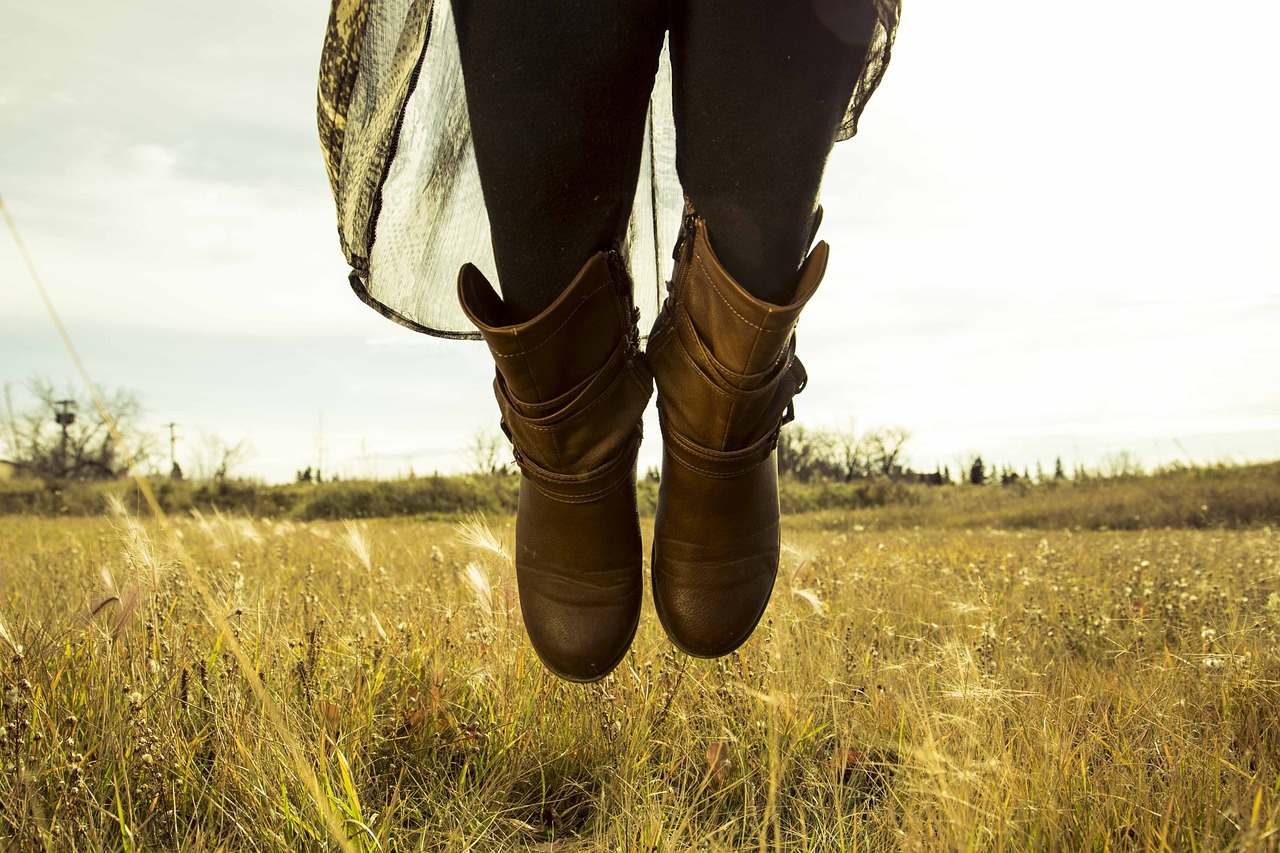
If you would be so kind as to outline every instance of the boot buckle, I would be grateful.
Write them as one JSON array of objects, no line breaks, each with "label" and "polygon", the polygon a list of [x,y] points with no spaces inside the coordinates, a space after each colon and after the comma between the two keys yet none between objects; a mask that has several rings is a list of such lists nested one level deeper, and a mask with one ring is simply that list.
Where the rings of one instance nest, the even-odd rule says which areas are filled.
[{"label": "boot buckle", "polygon": [[500,419],[499,425],[501,430],[508,440],[511,445],[514,458],[518,466],[523,467],[524,461],[524,456],[516,445],[514,437],[505,417]]}]

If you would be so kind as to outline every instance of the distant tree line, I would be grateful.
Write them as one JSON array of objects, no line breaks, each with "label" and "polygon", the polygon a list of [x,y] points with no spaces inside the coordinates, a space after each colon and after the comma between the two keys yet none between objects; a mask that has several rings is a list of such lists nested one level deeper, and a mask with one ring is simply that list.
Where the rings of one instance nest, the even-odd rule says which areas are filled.
[{"label": "distant tree line", "polygon": [[[1141,476],[1147,471],[1128,451],[1109,454],[1094,468],[1078,464],[1069,474],[1060,456],[1056,458],[1051,474],[1038,463],[1033,474],[1030,468],[1003,464],[988,464],[980,453],[974,452],[962,458],[954,476],[950,465],[937,465],[933,471],[917,471],[906,465],[904,459],[911,433],[903,427],[884,427],[858,433],[851,428],[816,428],[791,423],[782,431],[777,450],[779,474],[802,483],[825,482],[846,482],[879,478],[931,485],[967,484],[976,486],[997,485],[1012,487],[1072,480],[1111,479]],[[656,472],[650,472],[650,478],[656,478]]]},{"label": "distant tree line", "polygon": [[858,433],[851,429],[823,429],[791,424],[782,431],[777,450],[779,473],[801,482],[844,482],[881,477],[922,482],[949,482],[949,474],[941,469],[927,474],[910,470],[902,463],[910,432],[903,427],[886,427]]},{"label": "distant tree line", "polygon": [[[15,476],[37,478],[46,482],[111,480],[127,475],[130,459],[150,474],[159,472],[160,442],[138,424],[143,408],[136,393],[118,389],[103,396],[105,415],[87,395],[59,389],[47,379],[36,377],[25,383],[29,404],[22,408],[14,405],[11,385],[6,385],[0,417],[0,469],[6,463]],[[1095,469],[1077,465],[1069,475],[1059,456],[1050,475],[1038,463],[1034,475],[1029,468],[987,463],[976,451],[958,460],[955,475],[949,465],[937,465],[933,471],[914,471],[904,461],[911,433],[900,425],[858,432],[851,428],[816,428],[794,423],[782,430],[776,452],[780,475],[801,483],[847,482],[876,479],[941,486],[954,484],[1020,486],[1068,480],[1111,479],[1144,475],[1144,467],[1128,452],[1110,454]],[[250,453],[244,441],[231,445],[215,435],[202,432],[186,444],[187,473],[176,463],[171,442],[167,469],[172,479],[190,478],[200,482],[228,481]],[[517,474],[508,442],[499,433],[476,430],[465,447],[473,473],[493,478]],[[309,465],[295,473],[298,483],[337,482],[337,475]],[[651,468],[645,479],[657,480],[661,472]],[[117,426],[113,432],[107,418]]]}]

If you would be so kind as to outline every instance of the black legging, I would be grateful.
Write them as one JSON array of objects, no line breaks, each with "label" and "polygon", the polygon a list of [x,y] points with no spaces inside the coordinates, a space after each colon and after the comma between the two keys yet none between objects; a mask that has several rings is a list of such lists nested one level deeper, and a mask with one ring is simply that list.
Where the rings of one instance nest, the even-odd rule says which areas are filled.
[{"label": "black legging", "polygon": [[805,0],[452,0],[479,176],[490,220],[497,271],[511,323],[533,317],[551,303],[591,254],[621,241],[634,197],[648,103],[665,30],[670,30],[678,176],[726,268],[750,293],[772,302],[786,301],[807,247],[824,166],[867,54],[876,16],[869,0],[816,0],[820,13]]}]

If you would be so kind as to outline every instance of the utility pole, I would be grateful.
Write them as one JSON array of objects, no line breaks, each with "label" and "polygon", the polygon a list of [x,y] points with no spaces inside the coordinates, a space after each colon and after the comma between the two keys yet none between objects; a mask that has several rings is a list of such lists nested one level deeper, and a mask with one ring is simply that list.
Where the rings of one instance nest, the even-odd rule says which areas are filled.
[{"label": "utility pole", "polygon": [[61,428],[61,446],[59,462],[60,476],[66,476],[68,469],[67,461],[68,441],[68,427],[75,423],[76,415],[70,410],[75,404],[75,400],[55,400],[58,410],[55,415],[55,421]]},{"label": "utility pole", "polygon": [[175,480],[183,480],[183,473],[180,467],[176,461],[176,454],[175,450],[176,444],[176,422],[171,422],[166,425],[169,431],[170,445],[171,468],[170,477]]}]

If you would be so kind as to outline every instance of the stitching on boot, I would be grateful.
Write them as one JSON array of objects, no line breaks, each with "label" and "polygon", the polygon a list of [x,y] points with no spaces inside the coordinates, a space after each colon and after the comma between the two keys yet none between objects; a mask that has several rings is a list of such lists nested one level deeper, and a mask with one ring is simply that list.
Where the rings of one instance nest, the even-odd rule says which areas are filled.
[{"label": "stitching on boot", "polygon": [[774,451],[770,450],[769,454],[749,464],[737,469],[721,471],[715,471],[699,467],[681,457],[678,453],[670,452],[670,458],[685,468],[703,476],[714,479],[730,479],[738,477],[753,470],[768,460]]},{"label": "stitching on boot", "polygon": [[648,400],[648,396],[652,394],[653,387],[652,385],[653,381],[651,372],[649,376],[649,382],[647,382],[641,377],[641,372],[633,367],[629,372],[633,380],[641,391],[646,393],[646,405]]},{"label": "stitching on boot", "polygon": [[[758,463],[775,451],[775,445],[772,439],[777,427],[768,433],[742,450],[726,453],[718,453],[708,448],[703,448],[694,441],[675,430],[669,430],[665,436],[668,449],[676,453],[683,453],[703,460],[709,464],[729,464],[741,460],[749,460],[763,453]],[[754,462],[746,467],[754,467]]]},{"label": "stitching on boot", "polygon": [[[595,383],[599,382],[599,377],[608,374],[608,370],[616,361],[620,365],[616,369],[621,372],[630,357],[622,347],[617,347],[599,368],[564,395],[539,404],[532,404],[518,401],[525,411],[536,410],[531,414],[522,414],[523,419],[530,422],[539,422],[555,417],[574,405],[585,396]],[[570,398],[567,403],[561,402],[566,398]],[[570,392],[577,392],[570,397]],[[559,404],[552,408],[552,404]]]},{"label": "stitching on boot", "polygon": [[597,492],[577,497],[567,497],[547,490],[532,478],[528,478],[530,485],[545,497],[558,503],[571,504],[583,504],[596,502],[618,490],[628,478],[623,476],[610,486]]},{"label": "stitching on boot", "polygon": [[[629,479],[635,467],[641,436],[637,428],[625,448],[616,456],[584,477],[577,475],[559,476],[532,463],[521,466],[522,478],[547,498],[564,503],[590,503],[614,492]],[[568,494],[556,490],[557,484],[566,487],[590,485],[599,480],[605,481],[605,485],[593,492],[579,495]]]},{"label": "stitching on boot", "polygon": [[[748,391],[740,388],[730,380],[719,381],[723,373],[735,378],[751,377],[755,378],[762,374],[740,374],[729,369],[718,360],[712,350],[702,339],[688,312],[684,310],[674,322],[680,326],[673,330],[674,337],[680,339],[680,329],[693,338],[698,350],[714,369],[716,375],[710,379],[722,390],[736,395],[737,399],[747,399],[757,395],[775,381],[779,371],[778,366],[785,354],[785,349],[768,369],[762,373],[777,371],[774,377],[758,388]],[[688,349],[683,340],[679,341],[681,349],[688,353]],[[700,375],[705,374],[705,370],[694,362]]]},{"label": "stitching on boot", "polygon": [[[783,382],[788,372],[790,361],[787,362],[787,367],[779,371],[777,375],[767,384],[752,392],[740,392],[734,393],[724,390],[707,379],[701,369],[688,353],[684,346],[676,346],[676,351],[695,372],[697,377],[703,379],[703,386],[720,396],[732,402],[761,397],[768,393],[776,393],[779,385]],[[661,390],[662,381],[658,381],[656,374],[655,381]]]},{"label": "stitching on boot", "polygon": [[[753,470],[772,456],[776,449],[776,443],[770,440],[776,431],[772,431],[743,450],[726,453],[714,451],[709,448],[704,448],[692,439],[685,436],[671,426],[664,412],[659,408],[659,421],[667,455],[688,470],[711,478],[724,479],[736,477]],[[687,455],[700,458],[711,464],[718,463],[727,464],[742,461],[741,467],[716,470],[700,467],[685,456]]]},{"label": "stitching on boot", "polygon": [[[658,330],[650,334],[649,343],[645,350],[646,354],[651,357],[657,357],[669,344],[672,338],[670,321],[668,321],[661,330]],[[653,344],[657,338],[657,346]]]},{"label": "stitching on boot", "polygon": [[703,379],[705,386],[715,393],[727,399],[732,400],[734,396],[707,380],[702,370],[692,358],[687,351],[684,346],[678,346],[676,349],[685,362],[695,370],[697,376]]},{"label": "stitching on boot", "polygon": [[701,268],[704,277],[706,278],[712,289],[731,312],[746,324],[764,333],[773,334],[779,334],[784,330],[770,330],[754,323],[741,315],[730,303],[715,283],[713,278],[708,271],[706,264],[699,253],[695,249],[694,256]]},{"label": "stitching on boot", "polygon": [[[577,418],[589,411],[607,398],[622,378],[630,361],[628,360],[609,383],[594,400],[570,416],[569,420]],[[553,431],[563,426],[564,422],[558,422],[554,424],[542,426],[531,423],[530,419],[522,418],[522,422],[528,429],[540,432],[546,432]],[[647,388],[642,385],[642,389],[651,393],[651,389]]]},{"label": "stitching on boot", "polygon": [[557,327],[547,334],[541,343],[517,353],[503,355],[494,353],[496,358],[512,358],[528,354],[550,342],[555,336],[585,304],[589,298],[593,296],[601,290],[606,289],[607,285],[602,284],[581,297],[578,303]]},{"label": "stitching on boot", "polygon": [[672,458],[676,463],[689,470],[702,476],[712,479],[732,479],[747,473],[766,461],[768,457],[750,466],[731,472],[715,472],[693,466],[686,461],[673,454]]}]

